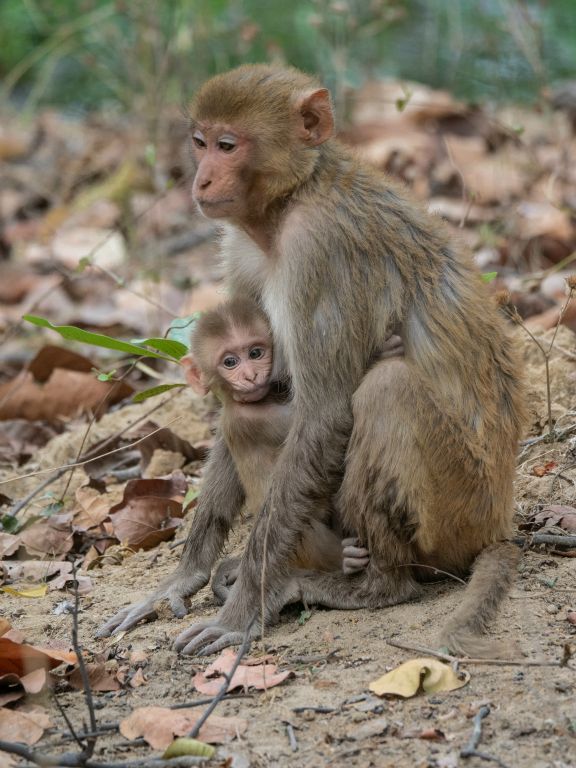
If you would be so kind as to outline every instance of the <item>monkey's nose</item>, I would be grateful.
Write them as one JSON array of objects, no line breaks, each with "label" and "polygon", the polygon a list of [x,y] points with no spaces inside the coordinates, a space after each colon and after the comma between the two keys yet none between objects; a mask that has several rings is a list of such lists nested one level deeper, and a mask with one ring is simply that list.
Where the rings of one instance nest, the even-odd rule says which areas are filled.
[{"label": "monkey's nose", "polygon": [[211,179],[207,179],[205,180],[200,180],[199,182],[199,186],[201,190],[205,190],[207,188],[212,184]]}]

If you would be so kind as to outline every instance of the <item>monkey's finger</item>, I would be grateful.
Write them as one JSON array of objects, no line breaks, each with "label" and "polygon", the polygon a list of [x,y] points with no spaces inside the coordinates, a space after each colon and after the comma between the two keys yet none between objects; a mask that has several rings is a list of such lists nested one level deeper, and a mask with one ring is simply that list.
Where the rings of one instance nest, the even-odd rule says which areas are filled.
[{"label": "monkey's finger", "polygon": [[387,359],[393,357],[404,356],[404,347],[403,342],[400,336],[394,335],[387,339],[382,348],[380,356],[381,359]]},{"label": "monkey's finger", "polygon": [[369,552],[366,548],[357,546],[345,546],[342,551],[343,557],[352,559],[357,558],[361,559],[369,557]]},{"label": "monkey's finger", "polygon": [[346,538],[342,539],[341,543],[343,548],[358,546],[359,544],[359,539],[356,537],[349,537],[351,538]]},{"label": "monkey's finger", "polygon": [[[202,651],[206,645],[208,646],[219,639],[226,630],[217,625],[204,627],[201,632],[191,639],[189,642],[179,649],[181,654],[188,655],[202,655]],[[191,629],[195,629],[194,625]],[[180,637],[176,639],[180,641]],[[197,626],[201,628],[200,625],[195,625]]]},{"label": "monkey's finger", "polygon": [[146,620],[150,621],[157,618],[157,613],[152,602],[146,600],[146,602],[134,605],[124,609],[119,612],[108,621],[102,625],[97,629],[96,636],[98,638],[108,637],[113,634],[131,629],[141,621]]},{"label": "monkey's finger", "polygon": [[215,626],[213,622],[208,622],[200,622],[193,624],[177,636],[174,642],[173,646],[176,651],[181,651],[189,644],[191,640],[200,636],[210,628],[214,628]]},{"label": "monkey's finger", "polygon": [[369,556],[368,558],[358,559],[359,558],[350,559],[344,558],[342,566],[342,570],[345,575],[351,575],[365,569],[370,561]]},{"label": "monkey's finger", "polygon": [[[245,635],[241,632],[229,632],[203,649],[197,654],[201,656],[207,656],[218,652],[227,647],[232,646],[241,645]],[[186,648],[183,652],[186,653]]]}]

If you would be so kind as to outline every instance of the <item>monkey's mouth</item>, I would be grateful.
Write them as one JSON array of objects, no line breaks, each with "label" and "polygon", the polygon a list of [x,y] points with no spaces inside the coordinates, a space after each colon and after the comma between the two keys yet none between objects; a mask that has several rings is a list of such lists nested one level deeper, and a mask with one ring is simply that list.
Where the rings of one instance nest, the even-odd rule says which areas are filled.
[{"label": "monkey's mouth", "polygon": [[256,388],[250,391],[234,394],[234,400],[239,403],[253,403],[263,399],[268,393],[269,389],[269,385],[267,384]]},{"label": "monkey's mouth", "polygon": [[195,200],[199,206],[203,208],[207,208],[216,207],[223,205],[229,204],[234,202],[233,198],[228,199],[213,200],[199,199]]}]

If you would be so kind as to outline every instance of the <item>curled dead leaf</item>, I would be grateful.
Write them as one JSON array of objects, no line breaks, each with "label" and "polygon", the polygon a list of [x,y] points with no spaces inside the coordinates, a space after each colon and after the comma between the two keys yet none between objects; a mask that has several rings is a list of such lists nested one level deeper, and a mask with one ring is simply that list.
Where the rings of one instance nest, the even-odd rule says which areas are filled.
[{"label": "curled dead leaf", "polygon": [[464,686],[469,682],[470,676],[468,672],[461,672],[457,673],[448,665],[435,658],[417,658],[406,662],[390,672],[370,683],[369,689],[379,696],[391,695],[406,698],[412,697],[422,692],[427,694],[455,690]]}]

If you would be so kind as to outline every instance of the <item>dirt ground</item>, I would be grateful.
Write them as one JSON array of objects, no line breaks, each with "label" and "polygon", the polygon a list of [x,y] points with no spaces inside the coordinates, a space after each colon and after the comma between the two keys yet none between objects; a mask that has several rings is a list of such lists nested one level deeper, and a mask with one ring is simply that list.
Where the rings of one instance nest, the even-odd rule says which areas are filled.
[{"label": "dirt ground", "polygon": [[[301,624],[301,606],[285,610],[280,624],[268,632],[265,651],[276,655],[281,668],[294,670],[294,677],[272,690],[221,703],[216,714],[241,716],[249,722],[243,737],[225,746],[235,766],[327,766],[331,765],[426,768],[478,768],[486,763],[476,757],[465,759],[458,756],[472,735],[472,718],[482,704],[490,705],[478,749],[508,767],[565,768],[576,765],[576,659],[563,667],[544,664],[561,660],[566,643],[576,650],[576,627],[567,620],[568,609],[576,609],[575,559],[540,548],[524,553],[516,584],[493,628],[493,637],[519,644],[515,665],[461,664],[472,675],[468,685],[454,692],[405,700],[378,700],[368,692],[368,684],[394,666],[420,654],[392,647],[388,640],[436,649],[440,625],[460,601],[462,586],[448,581],[427,586],[417,602],[372,612],[312,609],[312,616]],[[140,626],[117,641],[94,640],[95,627],[121,607],[140,598],[176,566],[180,550],[163,543],[155,550],[137,553],[123,563],[92,570],[93,591],[82,599],[80,622],[81,641],[88,654],[110,648],[120,655],[126,649],[144,649],[148,655],[144,686],[115,693],[94,694],[99,725],[116,724],[136,707],[191,702],[201,697],[192,687],[193,673],[206,667],[210,660],[179,657],[171,648],[173,638],[194,619],[214,615],[216,609],[207,588],[192,599],[188,619],[165,618]],[[538,443],[523,451],[519,461],[516,498],[518,525],[544,504],[576,505],[576,437],[560,443]],[[25,600],[2,595],[2,614],[32,642],[62,641],[70,639],[71,616],[54,614],[53,608],[65,598],[61,592],[51,592],[45,600]],[[561,328],[552,362],[554,413],[562,429],[575,421],[576,362],[573,357],[575,335]],[[545,419],[545,384],[542,362],[534,345],[526,345],[532,409],[532,434],[540,433]],[[135,746],[113,731],[97,741],[96,758],[117,762],[151,755],[149,746]],[[205,436],[209,425],[196,400],[190,403],[190,418],[171,427],[176,433]],[[82,692],[65,692],[59,697],[73,723],[79,727],[86,718]],[[237,550],[246,538],[250,521],[243,521],[229,542],[229,552]],[[59,447],[56,463],[75,453],[70,433]],[[538,478],[532,468],[555,460],[554,471]],[[65,729],[64,721],[47,699],[55,728]],[[286,724],[293,725],[298,751],[291,751]],[[47,733],[42,743],[61,745],[59,733]],[[299,707],[326,708],[330,711],[293,711]],[[159,412],[154,418],[164,424],[171,414]],[[36,457],[38,463],[55,461],[56,455]],[[257,641],[250,652],[254,656],[264,650]],[[421,738],[437,728],[436,740]],[[107,426],[104,418],[99,425],[105,433]]]}]

